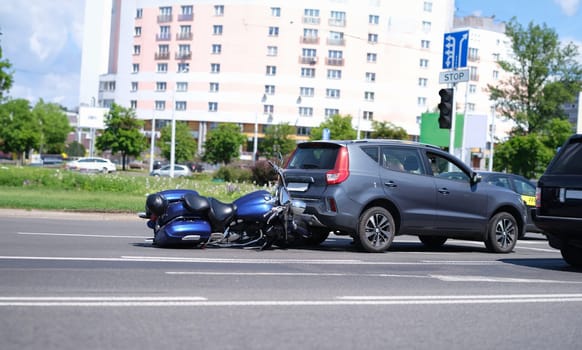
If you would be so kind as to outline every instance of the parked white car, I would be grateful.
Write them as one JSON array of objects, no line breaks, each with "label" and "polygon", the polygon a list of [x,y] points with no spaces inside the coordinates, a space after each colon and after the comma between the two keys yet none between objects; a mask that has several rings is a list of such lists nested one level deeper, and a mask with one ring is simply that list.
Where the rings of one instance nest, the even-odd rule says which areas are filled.
[{"label": "parked white car", "polygon": [[93,172],[110,173],[116,171],[116,165],[108,159],[97,157],[85,157],[74,161],[68,162],[66,166],[67,169],[72,170],[83,172]]},{"label": "parked white car", "polygon": [[[174,177],[185,177],[192,176],[192,172],[191,171],[187,166],[183,165],[176,165],[178,164],[174,165]],[[169,165],[165,165],[158,169],[153,170],[150,174],[150,176],[162,176],[166,177],[171,175],[170,174],[171,166]]]}]

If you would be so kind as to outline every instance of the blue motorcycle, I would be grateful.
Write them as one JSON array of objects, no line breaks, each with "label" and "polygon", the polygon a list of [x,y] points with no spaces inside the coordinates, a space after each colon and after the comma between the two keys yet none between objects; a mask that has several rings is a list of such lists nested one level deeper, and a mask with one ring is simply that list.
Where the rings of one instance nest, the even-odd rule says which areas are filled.
[{"label": "blue motorcycle", "polygon": [[139,214],[140,218],[147,219],[147,226],[154,231],[153,243],[159,247],[176,247],[180,246],[201,247],[207,246],[226,247],[257,247],[261,249],[268,249],[274,244],[278,246],[286,246],[300,242],[309,243],[312,237],[305,224],[296,219],[305,209],[305,202],[291,199],[284,178],[282,169],[270,160],[269,162],[279,176],[274,195],[265,190],[259,190],[242,196],[231,203],[224,203],[212,197],[201,196],[197,191],[184,189],[166,190],[151,194],[146,199],[145,212]]}]

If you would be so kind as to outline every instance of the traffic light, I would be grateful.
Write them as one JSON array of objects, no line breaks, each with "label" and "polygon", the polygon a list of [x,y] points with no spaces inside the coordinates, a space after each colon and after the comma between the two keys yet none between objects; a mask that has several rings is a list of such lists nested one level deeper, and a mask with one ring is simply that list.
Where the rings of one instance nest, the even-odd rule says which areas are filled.
[{"label": "traffic light", "polygon": [[453,88],[446,88],[439,91],[440,98],[440,102],[438,106],[440,113],[438,121],[439,123],[439,128],[444,129],[451,129],[453,108]]}]

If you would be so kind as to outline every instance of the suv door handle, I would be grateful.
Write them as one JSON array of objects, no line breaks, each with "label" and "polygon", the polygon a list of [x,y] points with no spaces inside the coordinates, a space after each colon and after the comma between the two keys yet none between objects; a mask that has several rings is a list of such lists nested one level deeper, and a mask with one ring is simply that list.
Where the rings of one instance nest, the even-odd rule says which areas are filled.
[{"label": "suv door handle", "polygon": [[445,187],[441,188],[439,188],[438,191],[440,193],[446,195],[450,194],[450,191]]},{"label": "suv door handle", "polygon": [[384,183],[384,185],[388,187],[397,187],[397,184],[393,181],[391,180]]}]

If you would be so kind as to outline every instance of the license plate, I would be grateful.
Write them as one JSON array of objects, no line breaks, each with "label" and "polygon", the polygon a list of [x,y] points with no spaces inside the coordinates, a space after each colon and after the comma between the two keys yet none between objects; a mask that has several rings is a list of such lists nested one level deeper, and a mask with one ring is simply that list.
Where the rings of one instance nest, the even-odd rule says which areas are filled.
[{"label": "license plate", "polygon": [[307,190],[309,185],[306,183],[292,183],[294,182],[286,184],[289,191],[302,192],[308,191]]}]

